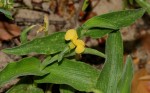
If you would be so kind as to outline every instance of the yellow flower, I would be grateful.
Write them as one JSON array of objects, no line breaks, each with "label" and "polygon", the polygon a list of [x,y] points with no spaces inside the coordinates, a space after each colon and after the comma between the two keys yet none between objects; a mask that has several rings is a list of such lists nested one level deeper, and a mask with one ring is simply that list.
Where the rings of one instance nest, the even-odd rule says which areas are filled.
[{"label": "yellow flower", "polygon": [[78,38],[78,36],[76,30],[72,29],[71,29],[67,31],[65,35],[65,40],[73,40],[74,38],[74,40]]},{"label": "yellow flower", "polygon": [[71,42],[69,44],[70,49],[74,49],[76,46],[75,52],[79,54],[83,52],[84,52],[85,48],[85,44],[82,40],[78,39],[78,36],[76,30],[72,29],[71,29],[67,31],[65,36],[65,40],[71,40]]},{"label": "yellow flower", "polygon": [[85,46],[85,44],[82,40],[78,39],[72,41],[76,46],[80,45]]},{"label": "yellow flower", "polygon": [[84,46],[80,45],[78,45],[75,50],[75,52],[79,54],[83,52],[84,52],[85,48]]}]

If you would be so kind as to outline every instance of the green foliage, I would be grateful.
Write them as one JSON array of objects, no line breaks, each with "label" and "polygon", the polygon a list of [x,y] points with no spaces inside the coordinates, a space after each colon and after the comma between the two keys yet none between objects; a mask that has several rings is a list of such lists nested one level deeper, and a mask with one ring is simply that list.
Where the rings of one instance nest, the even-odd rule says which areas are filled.
[{"label": "green foliage", "polygon": [[145,9],[146,11],[146,13],[147,11],[149,15],[150,13],[150,2],[147,0],[123,0],[124,9],[129,8],[136,8],[137,6]]},{"label": "green foliage", "polygon": [[60,93],[74,93],[75,91],[76,90],[71,87],[66,85],[60,85]]},{"label": "green foliage", "polygon": [[116,29],[120,29],[120,28],[128,26],[134,23],[135,21],[136,20],[142,16],[145,11],[144,9],[138,9],[134,10],[127,10],[123,11],[115,12],[110,13],[101,15],[100,16],[96,16],[92,18],[87,21],[82,25],[83,29],[88,29],[97,27],[98,28],[103,28]]},{"label": "green foliage", "polygon": [[51,35],[45,37],[39,38],[37,38],[33,40],[19,46],[9,49],[4,49],[3,52],[11,54],[20,55],[25,55],[29,53],[33,53],[34,51],[34,53],[45,54],[52,54],[57,53],[63,50],[66,46],[66,44],[64,38],[65,33],[63,32],[58,32],[60,33],[55,33]]},{"label": "green foliage", "polygon": [[[41,93],[46,92],[37,87],[38,85],[46,83],[56,84],[60,84],[60,93],[73,93],[75,90],[87,92],[102,93],[129,93],[130,91],[131,82],[133,74],[133,70],[132,61],[130,57],[128,57],[125,66],[123,66],[123,44],[120,31],[118,30],[123,27],[131,25],[132,23],[143,15],[145,10],[143,9],[137,9],[135,10],[129,10],[110,13],[99,16],[94,17],[90,19],[81,26],[77,28],[78,35],[80,39],[87,36],[94,38],[100,38],[108,34],[108,37],[106,41],[106,45],[105,54],[97,50],[89,48],[85,48],[84,52],[80,54],[75,54],[74,49],[70,49],[68,43],[70,42],[65,41],[65,32],[58,32],[51,35],[48,35],[41,38],[37,38],[31,41],[27,41],[27,32],[33,27],[30,27],[24,31],[21,36],[21,40],[22,44],[19,46],[12,48],[1,50],[4,52],[9,54],[22,55],[27,55],[31,53],[44,54],[46,59],[41,63],[38,59],[33,57],[29,58],[25,58],[17,62],[13,62],[8,64],[0,73],[0,86],[1,86],[13,79],[22,76],[26,77],[31,75],[32,81],[27,82],[22,82],[23,79],[21,77],[21,81],[10,89],[8,93],[16,93],[20,90],[25,93],[24,87],[30,93]],[[84,54],[90,54],[105,58],[104,68],[100,71],[93,67],[85,63],[80,61],[76,61],[75,56],[78,55],[78,56]]]},{"label": "green foliage", "polygon": [[12,16],[12,14],[10,13],[11,12],[0,8],[0,12],[2,12],[7,18],[12,19],[13,19]]},{"label": "green foliage", "polygon": [[32,25],[32,26],[25,28],[22,32],[20,38],[20,40],[22,44],[27,43],[28,39],[27,41],[27,34],[31,29],[35,27],[35,25]]},{"label": "green foliage", "polygon": [[34,75],[41,76],[47,74],[45,73],[44,72],[40,70],[40,64],[41,64],[39,60],[33,57],[30,58],[25,58],[17,62],[12,62],[7,65],[0,73],[0,86],[4,85],[4,84],[13,79],[20,76],[30,75]]},{"label": "green foliage", "polygon": [[0,8],[2,8],[8,10],[9,10],[13,8],[13,0],[0,0]]},{"label": "green foliage", "polygon": [[106,53],[107,57],[103,68],[100,74],[100,76],[97,83],[96,87],[101,90],[105,93],[117,93],[117,87],[118,81],[121,77],[122,72],[123,68],[123,47],[122,43],[123,44],[120,32],[119,31],[115,31],[111,33],[108,36],[108,38],[106,42]]},{"label": "green foliage", "polygon": [[10,89],[8,89],[10,90],[5,93],[44,93],[42,89],[39,88],[32,84],[33,81],[31,76],[27,77],[25,77],[20,80],[19,83],[18,83]]},{"label": "green foliage", "polygon": [[18,85],[12,88],[7,92],[5,93],[44,93],[42,89],[38,88],[35,87],[35,86],[28,84],[18,84]]},{"label": "green foliage", "polygon": [[49,83],[62,84],[66,84],[72,86],[72,87],[81,91],[85,91],[90,92],[94,88],[95,84],[100,72],[89,65],[82,62],[67,60],[69,59],[64,59],[60,65],[57,63],[55,63],[45,68],[44,71],[51,73],[45,76],[39,77],[36,81],[36,83]]},{"label": "green foliage", "polygon": [[88,48],[86,48],[83,54],[90,54],[99,56],[105,58],[106,56],[106,55],[99,51],[94,49]]},{"label": "green foliage", "polygon": [[133,75],[133,68],[132,59],[129,55],[126,60],[126,63],[123,71],[122,76],[118,84],[118,89],[117,93],[130,93],[131,83]]},{"label": "green foliage", "polygon": [[7,18],[12,19],[13,19],[10,11],[9,10],[13,8],[13,0],[0,0],[0,12],[2,12]]},{"label": "green foliage", "polygon": [[145,8],[148,13],[150,14],[150,2],[149,2],[146,0],[135,0],[138,4],[140,6],[143,8]]},{"label": "green foliage", "polygon": [[89,0],[84,0],[82,8],[82,11],[85,11],[89,4]]},{"label": "green foliage", "polygon": [[85,34],[85,36],[88,36],[94,38],[100,38],[109,33],[113,31],[113,29],[109,29],[101,28],[94,28],[87,30],[87,32]]}]

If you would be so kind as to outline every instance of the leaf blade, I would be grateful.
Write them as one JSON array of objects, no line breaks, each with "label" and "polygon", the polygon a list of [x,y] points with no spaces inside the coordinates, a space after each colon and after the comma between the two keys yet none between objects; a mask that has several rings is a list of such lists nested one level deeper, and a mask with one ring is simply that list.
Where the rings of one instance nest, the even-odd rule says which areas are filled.
[{"label": "leaf blade", "polygon": [[49,83],[62,84],[66,84],[72,86],[72,87],[81,91],[85,91],[90,92],[94,88],[95,84],[100,72],[97,70],[93,68],[87,64],[81,62],[68,60],[69,59],[64,59],[64,61],[59,65],[56,63],[50,66],[45,69],[47,73],[48,72],[49,72],[51,73],[44,77],[40,77],[35,81],[38,83]]},{"label": "leaf blade", "polygon": [[118,84],[118,93],[130,93],[131,91],[130,92],[131,86],[131,84],[133,76],[133,68],[132,59],[129,55],[126,60],[126,62],[123,72],[120,82]]},{"label": "leaf blade", "polygon": [[99,90],[103,91],[103,93],[115,93],[117,92],[116,88],[117,90],[117,83],[115,83],[120,81],[118,80],[120,80],[123,67],[123,48],[121,35],[119,31],[115,31],[115,32],[110,33],[108,36],[106,43],[106,60],[103,68],[100,74],[100,76],[97,82],[96,87]]},{"label": "leaf blade", "polygon": [[7,10],[5,10],[1,8],[0,7],[0,12],[1,12],[8,18],[12,20],[13,20],[11,12]]},{"label": "leaf blade", "polygon": [[114,12],[106,14],[100,15],[101,16],[96,16],[92,18],[85,22],[82,26],[84,29],[88,29],[96,27],[101,28],[107,28],[116,30],[121,28],[124,27],[131,25],[132,23],[143,15],[145,11],[144,9],[136,9],[134,10],[129,10]]},{"label": "leaf blade", "polygon": [[89,48],[85,48],[85,52],[84,50],[83,54],[89,54],[96,55],[101,57],[106,58],[106,55],[99,51],[94,49]]},{"label": "leaf blade", "polygon": [[35,27],[35,25],[32,25],[32,26],[25,28],[22,32],[20,38],[21,43],[23,44],[27,42],[27,34],[31,29]]},{"label": "leaf blade", "polygon": [[30,75],[28,78],[28,76],[26,77],[21,78],[21,80],[15,85],[9,89],[6,93],[43,93],[45,92],[41,89],[37,87],[33,84],[33,80]]},{"label": "leaf blade", "polygon": [[75,89],[70,86],[62,84],[61,86],[60,84],[60,90],[59,88],[60,92],[61,93],[74,93],[75,91]]},{"label": "leaf blade", "polygon": [[150,3],[146,0],[135,0],[141,7],[146,9],[146,10],[150,15]]},{"label": "leaf blade", "polygon": [[84,0],[82,8],[82,11],[85,11],[89,4],[89,0]]},{"label": "leaf blade", "polygon": [[66,44],[64,38],[64,34],[66,33],[62,32],[58,32],[48,36],[40,38],[37,38],[22,45],[12,48],[10,48],[2,50],[4,52],[10,54],[21,55],[25,55],[31,53],[47,54],[52,54],[62,51],[66,46]]},{"label": "leaf blade", "polygon": [[17,62],[13,62],[8,64],[0,73],[0,86],[2,86],[4,84],[17,77],[27,75],[36,75],[40,76],[45,74],[44,72],[40,70],[40,61],[37,59],[33,57],[31,58],[25,58]]},{"label": "leaf blade", "polygon": [[113,31],[115,31],[113,29],[109,29],[99,28],[95,28],[93,29],[89,29],[85,32],[85,36],[88,36],[94,38],[100,38],[107,34],[108,34]]}]

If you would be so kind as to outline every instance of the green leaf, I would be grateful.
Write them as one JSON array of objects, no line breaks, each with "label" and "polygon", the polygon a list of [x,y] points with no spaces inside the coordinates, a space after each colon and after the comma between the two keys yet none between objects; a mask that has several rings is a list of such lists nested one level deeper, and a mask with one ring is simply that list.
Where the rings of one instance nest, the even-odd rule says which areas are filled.
[{"label": "green leaf", "polygon": [[65,53],[67,53],[70,49],[68,46],[65,48],[64,49],[58,56],[58,62],[60,62],[64,57]]},{"label": "green leaf", "polygon": [[74,93],[75,91],[75,89],[67,85],[61,84],[60,87],[60,93]]},{"label": "green leaf", "polygon": [[94,29],[89,29],[85,32],[85,36],[88,36],[94,38],[100,38],[109,33],[115,30],[111,29],[107,29],[101,28],[92,28]]},{"label": "green leaf", "polygon": [[41,64],[39,60],[33,57],[29,58],[25,58],[17,62],[12,62],[7,65],[0,73],[0,86],[1,86],[6,83],[15,78],[20,77],[18,76],[33,75],[41,76],[47,73],[44,73],[44,72],[40,70],[40,64]]},{"label": "green leaf", "polygon": [[94,89],[92,92],[95,93],[104,93],[102,91]]},{"label": "green leaf", "polygon": [[21,44],[27,43],[27,34],[31,29],[35,27],[35,25],[32,25],[32,26],[25,28],[22,32],[20,38]]},{"label": "green leaf", "polygon": [[128,55],[126,62],[122,75],[121,79],[118,85],[118,92],[116,93],[130,93],[131,91],[130,92],[131,86],[133,75],[133,69],[132,58],[129,56]]},{"label": "green leaf", "polygon": [[46,66],[47,66],[58,60],[59,54],[57,54],[52,57],[49,57],[44,60],[44,62],[42,62],[42,66],[41,64],[43,70]]},{"label": "green leaf", "polygon": [[14,0],[0,0],[0,8],[2,8],[6,10],[9,10],[13,8]]},{"label": "green leaf", "polygon": [[117,93],[117,85],[121,77],[123,69],[123,43],[120,32],[119,31],[115,31],[111,33],[108,36],[106,43],[106,60],[103,68],[100,74],[100,76],[97,82],[96,87],[97,89],[102,91],[104,93]]},{"label": "green leaf", "polygon": [[67,59],[64,59],[61,64],[53,63],[55,64],[50,65],[50,66],[45,68],[45,72],[46,71],[51,73],[43,77],[39,77],[36,81],[38,83],[49,83],[62,84],[66,84],[71,86],[76,89],[80,91],[85,91],[89,92],[92,91],[95,85],[100,72],[89,65],[85,63],[76,61],[72,61]]},{"label": "green leaf", "polygon": [[25,77],[20,80],[19,83],[18,83],[8,90],[6,93],[44,93],[44,91],[42,89],[38,88],[35,86],[34,87],[33,81],[33,77],[32,79],[30,75],[29,77]]},{"label": "green leaf", "polygon": [[150,3],[146,0],[135,0],[141,7],[146,9],[146,10],[150,15]]},{"label": "green leaf", "polygon": [[143,9],[138,9],[134,10],[127,10],[123,11],[115,12],[110,13],[101,15],[100,16],[96,16],[92,18],[87,21],[82,25],[83,29],[88,29],[96,27],[101,28],[117,29],[121,29],[120,28],[128,26],[135,22],[135,20],[136,20],[142,16],[144,14],[145,10]]},{"label": "green leaf", "polygon": [[18,85],[13,88],[7,92],[5,93],[44,93],[43,90],[32,85],[26,84],[21,84],[19,85]]},{"label": "green leaf", "polygon": [[[51,62],[51,60],[53,57],[49,56],[44,59],[43,62],[41,63],[41,69],[44,69],[48,64],[52,63],[53,61]],[[57,60],[57,59],[56,60]],[[55,61],[55,60],[54,61]]]},{"label": "green leaf", "polygon": [[31,41],[19,46],[13,48],[1,50],[4,52],[10,54],[20,55],[24,55],[35,52],[35,53],[44,54],[52,54],[62,51],[66,46],[65,40],[64,37],[65,33],[63,32],[59,32],[55,33],[51,35],[45,37],[39,38],[37,38]]},{"label": "green leaf", "polygon": [[12,19],[13,19],[12,16],[11,12],[7,10],[5,10],[1,8],[0,7],[0,12],[2,12],[7,18]]},{"label": "green leaf", "polygon": [[82,8],[82,11],[85,11],[89,4],[89,0],[84,0]]},{"label": "green leaf", "polygon": [[52,57],[51,56],[47,56],[43,61],[42,63],[45,63],[51,60]]},{"label": "green leaf", "polygon": [[106,55],[99,51],[94,49],[89,48],[85,48],[85,52],[84,50],[83,54],[90,54],[99,56],[105,58],[106,56]]}]

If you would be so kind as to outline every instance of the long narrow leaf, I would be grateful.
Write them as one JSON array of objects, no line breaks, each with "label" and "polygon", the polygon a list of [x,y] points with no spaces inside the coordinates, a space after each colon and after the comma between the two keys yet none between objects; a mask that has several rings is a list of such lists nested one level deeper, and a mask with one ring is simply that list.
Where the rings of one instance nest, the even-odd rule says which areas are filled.
[{"label": "long narrow leaf", "polygon": [[149,2],[146,0],[135,0],[141,7],[146,9],[146,10],[150,15],[150,2]]},{"label": "long narrow leaf", "polygon": [[129,56],[128,55],[126,62],[122,76],[122,77],[118,85],[118,92],[116,93],[130,93],[131,91],[130,92],[131,86],[131,84],[133,76],[133,69],[132,58]]},{"label": "long narrow leaf", "polygon": [[85,36],[91,37],[94,38],[100,38],[106,35],[107,34],[108,34],[113,31],[115,31],[113,29],[109,29],[99,28],[92,28],[94,29],[89,29],[85,32]]},{"label": "long narrow leaf", "polygon": [[64,34],[66,33],[62,32],[59,32],[48,36],[40,38],[37,38],[31,41],[19,46],[12,48],[10,48],[2,50],[3,52],[11,54],[20,55],[25,55],[31,53],[35,52],[33,53],[46,54],[53,54],[61,51],[66,47],[66,43],[64,38]]},{"label": "long narrow leaf", "polygon": [[142,16],[144,14],[145,10],[143,9],[138,9],[134,10],[129,10],[114,12],[106,14],[100,15],[101,16],[96,16],[90,19],[84,23],[82,27],[84,28],[82,29],[88,29],[96,27],[103,28],[116,29],[120,29],[120,28],[128,26],[135,22],[135,20],[136,20]]},{"label": "long narrow leaf", "polygon": [[89,54],[96,55],[101,57],[106,58],[106,55],[99,51],[94,49],[89,48],[85,48],[85,52],[84,50],[83,54]]},{"label": "long narrow leaf", "polygon": [[83,6],[82,7],[82,11],[85,11],[89,4],[89,0],[84,0]]},{"label": "long narrow leaf", "polygon": [[20,38],[21,43],[23,44],[27,42],[27,33],[34,27],[36,26],[34,25],[31,26],[26,28],[22,31]]},{"label": "long narrow leaf", "polygon": [[106,61],[102,70],[100,74],[100,76],[97,82],[96,88],[99,90],[100,90],[104,93],[117,93],[117,84],[119,81],[120,80],[123,68],[123,44],[120,32],[119,31],[115,31],[115,32],[110,33],[107,39],[106,46]]}]

